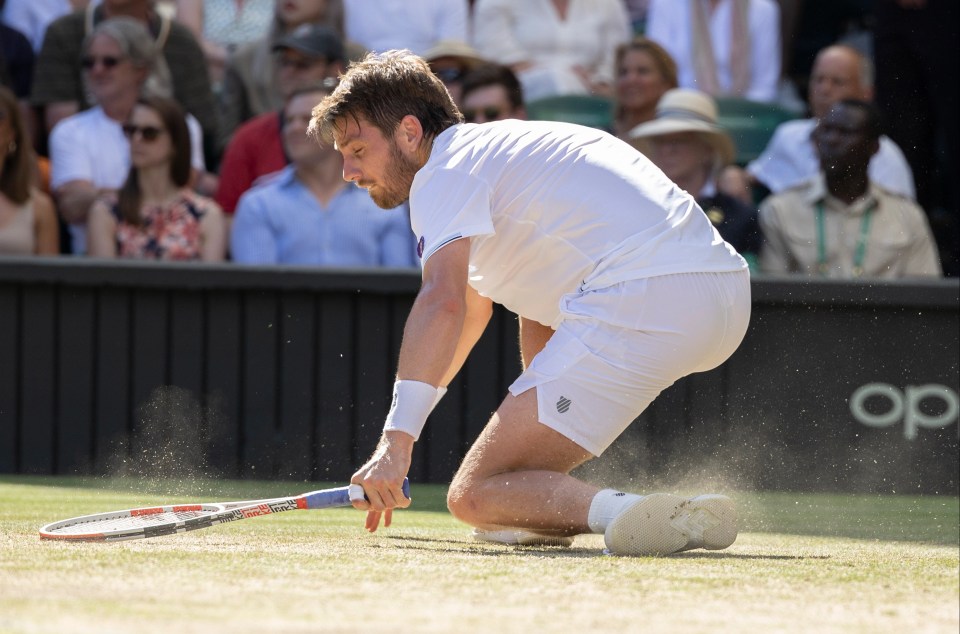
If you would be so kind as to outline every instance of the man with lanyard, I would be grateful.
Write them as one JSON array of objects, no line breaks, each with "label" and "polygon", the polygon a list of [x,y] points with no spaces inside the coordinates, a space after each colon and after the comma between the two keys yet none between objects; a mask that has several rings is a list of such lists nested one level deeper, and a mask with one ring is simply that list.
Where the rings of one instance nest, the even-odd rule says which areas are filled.
[{"label": "man with lanyard", "polygon": [[334,143],[344,157],[344,178],[366,188],[379,207],[391,208],[409,199],[423,270],[423,283],[406,322],[392,404],[378,448],[351,481],[363,486],[367,499],[353,504],[367,511],[366,529],[390,524],[392,509],[410,505],[400,486],[410,467],[412,450],[430,412],[486,327],[495,301],[519,315],[524,370],[465,458],[448,491],[448,505],[454,516],[475,527],[477,538],[510,543],[550,542],[589,532],[604,534],[609,553],[624,555],[666,554],[694,548],[723,549],[737,536],[736,507],[721,494],[686,498],[661,492],[643,496],[593,486],[569,476],[571,470],[603,452],[661,391],[684,375],[716,368],[734,352],[746,332],[750,310],[750,285],[746,262],[720,237],[692,197],[678,188],[634,148],[602,131],[568,124],[514,120],[466,125],[449,95],[424,61],[406,51],[390,51],[351,65],[336,90],[315,108],[310,132]]},{"label": "man with lanyard", "polygon": [[765,200],[760,206],[760,222],[765,241],[760,260],[761,270],[770,273],[798,273],[834,278],[894,278],[942,275],[939,257],[924,211],[908,198],[891,192],[869,179],[868,170],[872,158],[879,148],[880,122],[876,108],[867,102],[856,100],[843,100],[834,105],[819,122],[811,135],[822,168],[820,176]]}]

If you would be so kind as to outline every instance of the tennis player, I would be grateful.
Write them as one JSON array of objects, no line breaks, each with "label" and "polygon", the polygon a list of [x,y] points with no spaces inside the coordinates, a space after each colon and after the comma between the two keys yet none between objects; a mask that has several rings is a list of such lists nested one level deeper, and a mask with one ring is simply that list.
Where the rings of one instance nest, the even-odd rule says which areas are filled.
[{"label": "tennis player", "polygon": [[716,368],[734,352],[746,332],[750,310],[749,274],[745,261],[722,240],[696,202],[629,145],[602,131],[563,123],[507,121],[467,125],[445,89],[423,60],[404,50],[369,55],[349,68],[336,89],[314,109],[309,132],[322,141],[333,141],[344,157],[344,178],[365,188],[383,209],[410,201],[412,227],[419,241],[423,283],[406,322],[392,403],[378,448],[351,481],[362,485],[368,499],[354,504],[367,512],[366,529],[390,524],[391,509],[410,505],[400,490],[424,422],[487,325],[494,301],[519,315],[523,371],[461,464],[449,488],[448,505],[453,515],[474,527],[477,538],[510,543],[567,543],[576,533],[603,533],[609,553],[627,555],[666,554],[694,548],[723,549],[737,536],[736,508],[729,498],[717,494],[687,498],[665,493],[639,495],[592,486],[568,475],[572,469],[600,454],[667,387],[683,376]]}]

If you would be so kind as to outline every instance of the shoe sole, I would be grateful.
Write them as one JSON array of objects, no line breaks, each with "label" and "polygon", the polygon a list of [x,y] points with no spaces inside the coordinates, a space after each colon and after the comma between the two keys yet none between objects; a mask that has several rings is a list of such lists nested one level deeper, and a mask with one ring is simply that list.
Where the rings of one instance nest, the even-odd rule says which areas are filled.
[{"label": "shoe sole", "polygon": [[605,532],[605,542],[609,553],[615,555],[654,556],[671,554],[696,548],[715,550],[723,549],[733,544],[737,536],[737,512],[733,501],[725,496],[712,494],[689,498],[660,493],[646,496],[618,515],[608,526]]},{"label": "shoe sole", "polygon": [[508,529],[497,531],[479,531],[475,528],[471,535],[475,541],[498,544],[532,546],[555,546],[568,548],[572,546],[573,537],[550,536],[542,535],[519,529],[514,530]]}]

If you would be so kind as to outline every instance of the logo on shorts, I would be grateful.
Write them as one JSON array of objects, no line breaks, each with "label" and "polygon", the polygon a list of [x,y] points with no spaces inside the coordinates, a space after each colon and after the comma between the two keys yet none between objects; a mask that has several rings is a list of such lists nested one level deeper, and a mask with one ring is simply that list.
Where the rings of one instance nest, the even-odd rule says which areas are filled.
[{"label": "logo on shorts", "polygon": [[567,412],[570,408],[572,404],[571,400],[565,397],[561,396],[556,405],[557,411],[562,414]]},{"label": "logo on shorts", "polygon": [[417,244],[417,252],[418,258],[422,258],[425,245],[425,240],[423,236],[421,236]]}]

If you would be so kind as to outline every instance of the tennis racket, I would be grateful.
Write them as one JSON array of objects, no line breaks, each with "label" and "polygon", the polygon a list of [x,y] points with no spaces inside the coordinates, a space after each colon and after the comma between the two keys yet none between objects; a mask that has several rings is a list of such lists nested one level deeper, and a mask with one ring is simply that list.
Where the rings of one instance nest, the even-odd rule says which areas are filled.
[{"label": "tennis racket", "polygon": [[[40,537],[44,539],[78,541],[117,541],[155,537],[191,531],[238,520],[292,510],[307,509],[312,510],[350,506],[353,500],[365,499],[362,486],[353,484],[348,486],[310,492],[292,497],[230,502],[190,504],[150,507],[87,515],[51,523],[39,528]],[[409,499],[409,481],[405,479],[403,485],[403,494]]]}]

